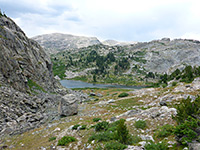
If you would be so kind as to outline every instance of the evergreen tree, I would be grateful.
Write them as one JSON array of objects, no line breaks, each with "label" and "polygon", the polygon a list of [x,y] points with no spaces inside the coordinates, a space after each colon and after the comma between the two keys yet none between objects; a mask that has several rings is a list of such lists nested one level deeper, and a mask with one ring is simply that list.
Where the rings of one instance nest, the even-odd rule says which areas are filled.
[{"label": "evergreen tree", "polygon": [[93,74],[93,82],[96,82],[96,74]]},{"label": "evergreen tree", "polygon": [[118,126],[117,127],[117,136],[119,140],[120,143],[124,144],[128,143],[129,137],[129,132],[125,124],[125,120],[124,119],[120,119],[119,122]]}]

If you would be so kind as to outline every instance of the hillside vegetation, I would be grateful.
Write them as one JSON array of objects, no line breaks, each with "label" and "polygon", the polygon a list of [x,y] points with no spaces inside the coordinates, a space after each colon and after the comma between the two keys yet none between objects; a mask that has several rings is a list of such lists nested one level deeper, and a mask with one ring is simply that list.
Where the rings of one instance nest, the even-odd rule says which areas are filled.
[{"label": "hillside vegetation", "polygon": [[[186,40],[175,40],[171,41],[168,39],[161,39],[163,40],[154,41],[147,43],[140,43],[132,45],[124,46],[110,46],[99,44],[101,45],[95,45],[79,49],[69,50],[58,53],[50,56],[54,65],[53,71],[55,76],[57,76],[62,79],[66,78],[69,79],[80,80],[89,82],[104,83],[120,84],[127,85],[137,85],[160,86],[158,85],[166,86],[167,81],[174,80],[174,82],[180,81],[185,82],[189,82],[193,81],[194,77],[198,77],[200,74],[198,61],[200,60],[200,56],[199,49],[200,45],[198,41]],[[187,56],[181,56],[185,54]]]}]

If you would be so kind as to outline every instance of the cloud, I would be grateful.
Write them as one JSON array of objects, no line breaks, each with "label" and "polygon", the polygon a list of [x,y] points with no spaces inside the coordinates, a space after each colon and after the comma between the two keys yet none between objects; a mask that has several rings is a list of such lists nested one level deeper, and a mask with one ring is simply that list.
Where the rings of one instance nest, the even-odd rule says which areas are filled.
[{"label": "cloud", "polygon": [[22,0],[0,0],[1,9],[5,11],[7,15],[14,19],[29,37],[40,34],[56,32],[68,33],[72,34],[92,36],[96,36],[101,39],[114,39],[124,41],[147,41],[159,38],[167,37],[174,38],[180,37],[189,38],[197,38],[200,40],[200,29],[199,30],[200,22],[199,18],[200,14],[200,11],[198,7],[200,3],[198,0],[169,0],[165,1],[159,0],[116,0],[59,0],[28,0],[30,1]]}]

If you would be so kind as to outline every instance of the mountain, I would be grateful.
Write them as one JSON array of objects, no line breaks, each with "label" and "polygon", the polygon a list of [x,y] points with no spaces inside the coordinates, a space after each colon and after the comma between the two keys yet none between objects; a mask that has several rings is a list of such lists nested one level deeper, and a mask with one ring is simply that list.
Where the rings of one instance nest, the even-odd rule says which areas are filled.
[{"label": "mountain", "polygon": [[65,88],[62,87],[59,82],[55,80],[52,70],[52,63],[50,57],[45,53],[43,49],[38,43],[33,40],[27,38],[24,32],[8,17],[0,13],[0,137],[23,132],[32,129],[61,116],[65,116],[72,115],[77,113],[77,99],[73,95],[69,96],[70,95]]},{"label": "mountain", "polygon": [[121,46],[134,44],[138,43],[136,42],[121,42],[113,40],[106,40],[102,42],[102,44],[110,46]]},{"label": "mountain", "polygon": [[[110,46],[101,44],[97,45],[90,46],[85,48],[75,49],[72,52],[66,51],[56,54],[52,56],[52,60],[54,64],[54,69],[62,63],[63,67],[67,69],[64,75],[60,75],[58,70],[54,71],[54,72],[61,77],[65,76],[69,78],[83,79],[87,81],[92,82],[93,80],[92,76],[96,74],[98,82],[108,83],[125,84],[143,84],[147,81],[158,80],[166,73],[169,75],[177,69],[183,71],[186,66],[194,66],[198,67],[200,59],[200,42],[196,40],[182,39],[177,39],[171,40],[168,38],[164,38],[160,40],[155,40],[148,42],[139,42],[135,44],[120,46]],[[149,74],[154,74],[152,79],[148,80]]]},{"label": "mountain", "polygon": [[150,42],[144,43],[139,43],[135,45],[129,46],[128,45],[126,53],[130,55],[134,58],[133,59],[132,63],[141,65],[146,70],[149,72],[166,73],[171,73],[178,68],[182,70],[186,65],[197,66],[199,66],[200,56],[200,42],[196,40],[183,39],[179,39],[171,40],[168,38],[164,38],[160,40],[155,40]]},{"label": "mountain", "polygon": [[[111,46],[100,44],[82,48],[77,48],[70,51],[64,51],[51,56],[52,62],[49,56],[45,53],[42,47],[36,42],[27,38],[25,34],[10,18],[0,13],[0,149],[13,149],[17,150],[46,149],[56,150],[63,149],[123,149],[127,150],[134,149],[140,150],[147,149],[187,149],[200,150],[200,145],[199,140],[200,132],[199,128],[200,122],[200,99],[199,95],[200,87],[200,77],[199,56],[200,42],[195,40],[179,39],[171,40],[167,38],[133,45],[119,46]],[[120,84],[129,82],[134,84],[136,77],[138,81],[145,81],[147,75],[151,77],[153,73],[163,74],[177,68],[181,69],[175,72],[175,77],[174,81],[168,81],[168,77],[173,77],[165,75],[161,76],[165,81],[166,87],[133,89],[101,88],[87,88],[76,91],[68,90],[62,87],[54,78],[53,73],[59,75],[66,71],[74,73],[81,72],[85,74],[77,79],[89,79],[97,82],[101,81]],[[180,83],[179,79],[185,77],[194,79],[185,83],[183,79]],[[195,79],[193,75],[198,75]]]},{"label": "mountain", "polygon": [[33,37],[31,38],[34,39],[36,41],[50,53],[55,53],[61,51],[77,48],[87,47],[88,46],[93,45],[100,44],[100,42],[96,37],[92,37],[76,36],[68,34],[54,33],[50,34],[46,34]]}]

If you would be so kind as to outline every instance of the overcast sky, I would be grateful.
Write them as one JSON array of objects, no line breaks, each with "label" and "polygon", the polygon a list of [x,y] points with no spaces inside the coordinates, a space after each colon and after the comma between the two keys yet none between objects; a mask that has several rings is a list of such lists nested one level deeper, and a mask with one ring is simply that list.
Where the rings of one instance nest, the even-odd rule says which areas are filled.
[{"label": "overcast sky", "polygon": [[97,37],[101,40],[112,39],[122,41],[148,41],[165,37],[176,38],[187,38],[200,40],[200,0],[0,0],[0,8],[20,26],[29,37],[43,34],[56,32],[73,34],[76,35],[93,36]]}]

